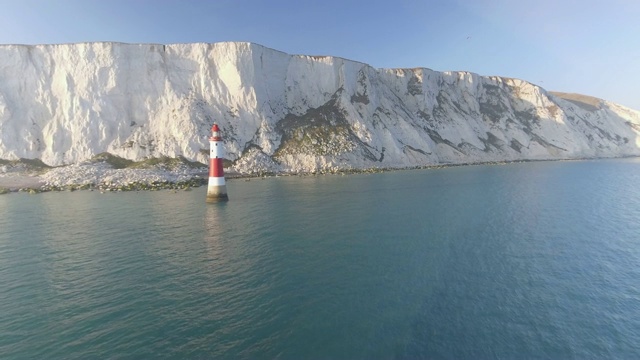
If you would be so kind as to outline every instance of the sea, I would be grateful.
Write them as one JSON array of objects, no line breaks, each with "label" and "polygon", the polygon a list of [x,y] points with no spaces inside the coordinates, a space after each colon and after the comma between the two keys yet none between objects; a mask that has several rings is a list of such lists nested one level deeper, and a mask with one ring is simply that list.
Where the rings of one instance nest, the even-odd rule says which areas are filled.
[{"label": "sea", "polygon": [[228,180],[229,203],[206,204],[206,189],[100,193],[96,191],[54,192],[33,195],[17,193],[0,196],[0,358],[5,359],[448,359],[567,359],[640,358],[640,158],[623,159],[513,163],[352,175],[294,176]]}]

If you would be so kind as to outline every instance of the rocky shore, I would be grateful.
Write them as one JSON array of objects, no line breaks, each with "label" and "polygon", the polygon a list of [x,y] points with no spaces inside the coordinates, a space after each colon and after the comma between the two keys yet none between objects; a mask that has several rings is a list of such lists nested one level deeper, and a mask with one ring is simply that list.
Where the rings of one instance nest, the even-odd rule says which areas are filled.
[{"label": "rocky shore", "polygon": [[[57,167],[50,167],[38,161],[30,160],[5,161],[0,166],[0,194],[15,192],[36,193],[54,191],[96,190],[104,192],[172,189],[177,190],[186,190],[208,184],[208,169],[204,164],[190,162],[183,159],[166,158],[149,160],[137,163],[110,155],[101,154],[93,160],[79,164]],[[225,172],[227,180],[238,179],[264,178],[270,176],[312,176],[326,174],[339,174],[372,173],[398,169],[375,168],[367,169],[348,169],[300,173],[270,172],[260,168],[238,173],[235,168],[226,168]]]},{"label": "rocky shore", "polygon": [[[192,168],[181,166],[170,170],[162,168],[144,169],[115,169],[106,164],[80,164],[35,171],[27,169],[15,169],[9,170],[0,168],[0,194],[15,192],[38,193],[43,192],[56,191],[95,190],[106,192],[117,191],[161,190],[165,189],[186,190],[208,184],[208,168]],[[329,172],[291,173],[279,173],[260,171],[241,173],[230,170],[225,170],[227,180],[240,179],[264,178],[270,176],[311,176],[331,173],[344,175],[358,173],[369,173],[387,171],[393,169],[377,169],[349,170]]]},{"label": "rocky shore", "polygon": [[0,194],[12,192],[25,192],[34,193],[50,191],[98,190],[103,191],[122,191],[145,190],[174,189],[188,189],[206,184],[207,170],[204,164],[191,162],[183,158],[172,158],[150,159],[139,162],[135,162],[113,156],[105,153],[97,156],[91,160],[83,163],[58,167],[50,167],[37,160],[28,160],[24,159],[12,161],[3,160],[0,164]]},{"label": "rocky shore", "polygon": [[72,165],[49,170],[43,173],[27,172],[17,172],[0,174],[0,193],[17,192],[26,192],[33,193],[51,191],[68,191],[92,189],[103,191],[122,191],[172,189],[186,189],[200,186],[206,183],[206,169],[176,169],[172,170],[158,169],[113,169],[103,165]]},{"label": "rocky shore", "polygon": [[[104,192],[138,191],[142,190],[153,191],[166,189],[186,191],[207,184],[208,170],[203,164],[190,162],[183,159],[167,159],[147,161],[145,166],[130,161],[124,166],[121,158],[110,157],[105,160],[103,155],[102,161],[90,161],[85,163],[52,168],[31,160],[22,160],[0,165],[0,195],[13,192],[36,193],[54,191],[94,190]],[[271,176],[312,176],[329,174],[342,175],[376,173],[398,170],[427,169],[435,169],[456,166],[487,165],[503,165],[513,162],[495,162],[446,164],[401,168],[339,169],[341,170],[298,173],[255,171],[239,173],[233,168],[225,170],[227,180],[238,179],[265,178]],[[527,160],[521,160],[516,162],[527,162]]]}]

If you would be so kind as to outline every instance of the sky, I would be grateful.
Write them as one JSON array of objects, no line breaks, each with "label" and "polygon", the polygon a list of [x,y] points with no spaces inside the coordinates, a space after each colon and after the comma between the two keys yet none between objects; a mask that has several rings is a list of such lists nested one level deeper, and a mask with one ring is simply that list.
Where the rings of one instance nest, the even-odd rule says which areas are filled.
[{"label": "sky", "polygon": [[386,1],[324,0],[320,1],[288,0],[0,0],[0,44],[49,44],[108,41],[131,43],[157,43],[161,44],[236,41],[251,42],[291,54],[336,56],[365,63],[377,68],[409,68],[422,67],[440,71],[468,71],[488,76],[495,75],[523,79],[552,91],[572,92],[598,97],[640,110],[640,0],[402,0]]}]

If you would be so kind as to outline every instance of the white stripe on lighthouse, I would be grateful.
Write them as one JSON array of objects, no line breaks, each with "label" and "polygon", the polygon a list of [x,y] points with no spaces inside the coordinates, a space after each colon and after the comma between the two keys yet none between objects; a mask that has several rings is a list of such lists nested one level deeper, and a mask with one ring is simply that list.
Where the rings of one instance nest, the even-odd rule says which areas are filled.
[{"label": "white stripe on lighthouse", "polygon": [[225,178],[223,177],[209,177],[208,184],[210,186],[218,186],[225,185]]}]

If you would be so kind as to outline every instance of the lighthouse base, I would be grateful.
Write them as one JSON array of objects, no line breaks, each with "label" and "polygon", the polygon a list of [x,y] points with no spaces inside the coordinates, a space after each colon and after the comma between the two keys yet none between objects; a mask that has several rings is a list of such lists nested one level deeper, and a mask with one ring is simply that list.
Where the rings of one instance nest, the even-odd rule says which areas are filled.
[{"label": "lighthouse base", "polygon": [[206,201],[207,203],[222,202],[229,200],[227,194],[226,185],[209,185],[207,192]]}]

